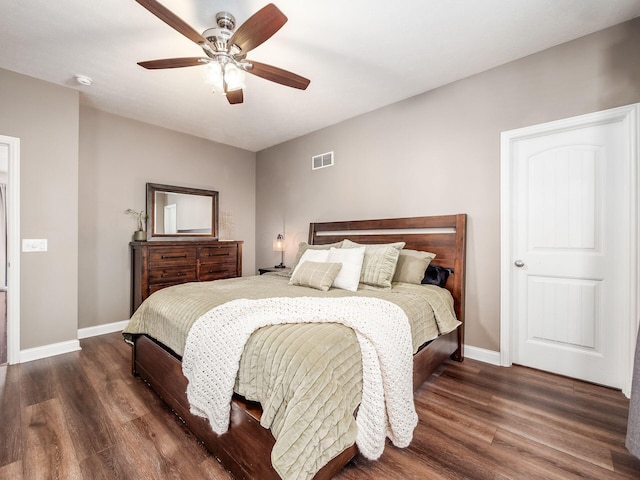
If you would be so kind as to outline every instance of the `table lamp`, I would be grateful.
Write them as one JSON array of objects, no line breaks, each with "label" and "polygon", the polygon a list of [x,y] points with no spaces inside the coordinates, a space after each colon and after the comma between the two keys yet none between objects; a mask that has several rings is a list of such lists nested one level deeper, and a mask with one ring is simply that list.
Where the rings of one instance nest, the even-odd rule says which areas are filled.
[{"label": "table lamp", "polygon": [[275,266],[275,268],[286,268],[284,264],[284,237],[282,234],[278,234],[276,239],[274,240],[273,245],[273,250],[281,252],[281,262],[280,264]]}]

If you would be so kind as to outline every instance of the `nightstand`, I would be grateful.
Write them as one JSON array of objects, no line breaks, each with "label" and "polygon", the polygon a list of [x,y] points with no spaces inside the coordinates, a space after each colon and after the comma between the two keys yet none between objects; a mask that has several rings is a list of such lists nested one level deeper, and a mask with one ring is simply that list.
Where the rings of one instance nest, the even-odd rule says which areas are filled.
[{"label": "nightstand", "polygon": [[285,267],[286,268],[266,267],[264,268],[259,268],[259,274],[261,275],[265,273],[272,272],[276,272],[291,273],[291,268]]}]

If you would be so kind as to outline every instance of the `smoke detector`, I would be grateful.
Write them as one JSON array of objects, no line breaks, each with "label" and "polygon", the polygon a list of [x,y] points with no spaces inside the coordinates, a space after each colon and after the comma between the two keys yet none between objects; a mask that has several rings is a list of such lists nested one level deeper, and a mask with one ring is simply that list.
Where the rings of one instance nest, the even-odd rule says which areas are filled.
[{"label": "smoke detector", "polygon": [[84,86],[90,86],[93,82],[93,80],[89,77],[85,75],[77,74],[74,77],[77,83]]}]

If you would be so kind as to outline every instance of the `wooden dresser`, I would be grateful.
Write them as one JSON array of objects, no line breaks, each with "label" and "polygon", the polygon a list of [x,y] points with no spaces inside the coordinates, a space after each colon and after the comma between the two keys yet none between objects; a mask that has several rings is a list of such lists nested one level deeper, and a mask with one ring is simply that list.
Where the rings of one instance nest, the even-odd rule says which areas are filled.
[{"label": "wooden dresser", "polygon": [[170,286],[189,282],[206,281],[227,278],[240,277],[242,273],[242,241],[170,241],[146,242],[130,242],[132,265],[132,292],[131,315],[144,300],[155,291]]}]

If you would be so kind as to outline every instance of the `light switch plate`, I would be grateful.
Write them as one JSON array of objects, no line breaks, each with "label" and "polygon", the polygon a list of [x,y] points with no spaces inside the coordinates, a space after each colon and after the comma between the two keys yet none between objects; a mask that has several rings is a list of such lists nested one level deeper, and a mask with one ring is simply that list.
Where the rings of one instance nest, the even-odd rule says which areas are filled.
[{"label": "light switch plate", "polygon": [[22,252],[42,252],[47,251],[47,239],[22,239]]}]

